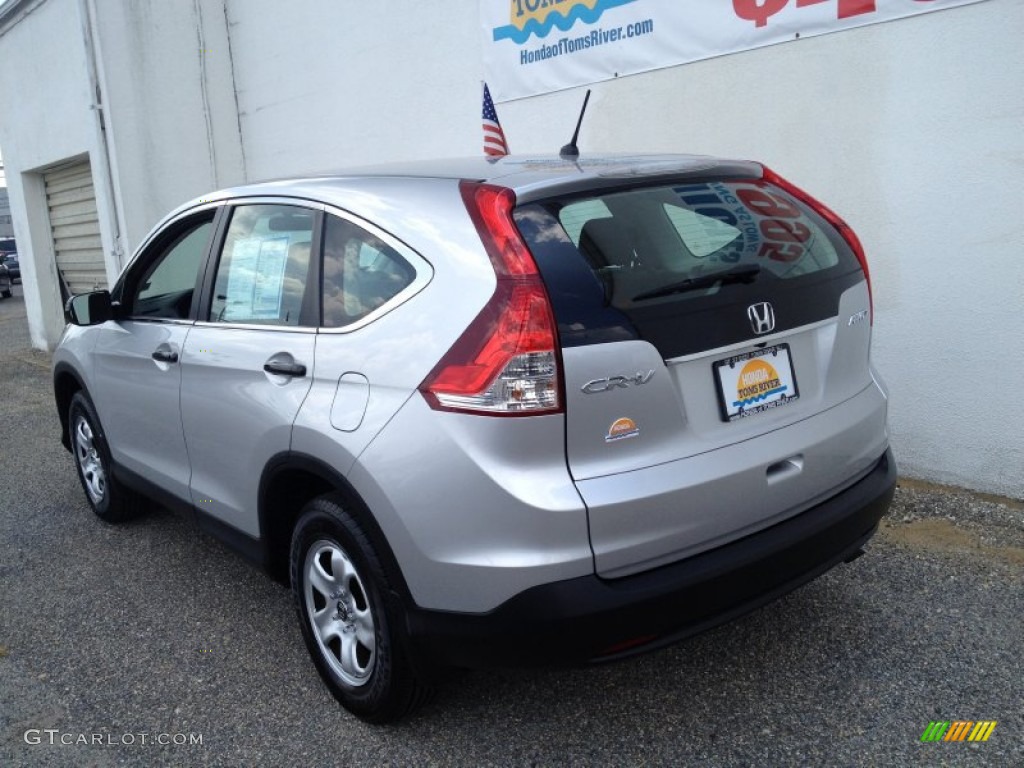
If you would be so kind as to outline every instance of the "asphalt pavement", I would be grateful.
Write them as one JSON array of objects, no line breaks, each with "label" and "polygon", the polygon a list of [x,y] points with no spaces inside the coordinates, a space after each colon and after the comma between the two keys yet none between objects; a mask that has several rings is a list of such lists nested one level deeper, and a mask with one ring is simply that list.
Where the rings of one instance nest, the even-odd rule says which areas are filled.
[{"label": "asphalt pavement", "polygon": [[[902,482],[895,505],[865,555],[754,614],[668,649],[617,664],[583,669],[507,670],[453,673],[432,704],[407,722],[386,728],[364,725],[335,704],[306,656],[288,592],[180,518],[157,508],[127,526],[107,526],[92,515],[60,439],[49,383],[49,356],[30,348],[20,285],[13,300],[0,300],[0,766],[311,765],[426,766],[1023,766],[1024,755],[1024,503]],[[921,742],[931,721],[997,721],[987,742]]]}]

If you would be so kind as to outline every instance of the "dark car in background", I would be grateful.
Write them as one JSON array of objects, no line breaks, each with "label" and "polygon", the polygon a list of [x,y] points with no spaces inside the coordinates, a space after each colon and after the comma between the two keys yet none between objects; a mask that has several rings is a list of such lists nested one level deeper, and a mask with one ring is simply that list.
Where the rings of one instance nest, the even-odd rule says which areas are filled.
[{"label": "dark car in background", "polygon": [[16,281],[20,282],[21,278],[20,269],[20,264],[17,253],[7,253],[0,256],[0,263],[5,266],[10,276],[11,282]]},{"label": "dark car in background", "polygon": [[9,269],[2,263],[0,263],[0,295],[4,298],[10,298],[12,295],[12,285],[13,281]]}]

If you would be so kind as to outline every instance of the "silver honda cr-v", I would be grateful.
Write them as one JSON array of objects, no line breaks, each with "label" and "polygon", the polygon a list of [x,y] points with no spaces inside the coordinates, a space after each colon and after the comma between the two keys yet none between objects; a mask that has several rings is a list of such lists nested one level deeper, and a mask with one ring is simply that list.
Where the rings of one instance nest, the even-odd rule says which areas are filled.
[{"label": "silver honda cr-v", "polygon": [[318,670],[340,703],[368,721],[394,720],[425,700],[444,667],[606,660],[656,648],[762,605],[860,553],[890,502],[896,474],[887,439],[886,390],[869,362],[873,307],[864,252],[852,231],[831,211],[760,164],[689,156],[602,156],[574,161],[546,158],[469,159],[257,184],[214,193],[181,207],[156,226],[111,290],[73,297],[54,363],[54,386],[63,433],[91,507],[111,523],[138,512],[146,498],[194,513],[201,525],[291,584],[302,632]]}]

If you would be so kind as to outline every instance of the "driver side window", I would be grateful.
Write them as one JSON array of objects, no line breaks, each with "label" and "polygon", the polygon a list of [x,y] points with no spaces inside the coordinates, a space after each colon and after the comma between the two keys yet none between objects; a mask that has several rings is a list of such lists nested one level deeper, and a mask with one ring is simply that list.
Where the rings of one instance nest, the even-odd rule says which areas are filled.
[{"label": "driver side window", "polygon": [[156,245],[162,252],[146,266],[128,302],[131,317],[154,318],[188,319],[190,313],[199,270],[207,249],[212,230],[213,212],[211,211],[181,229],[162,245]]}]

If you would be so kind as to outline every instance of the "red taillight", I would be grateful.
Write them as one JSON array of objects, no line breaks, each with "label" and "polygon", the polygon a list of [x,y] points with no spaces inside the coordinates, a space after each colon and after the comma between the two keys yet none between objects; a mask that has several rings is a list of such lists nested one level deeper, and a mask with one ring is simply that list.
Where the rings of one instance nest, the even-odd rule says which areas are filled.
[{"label": "red taillight", "polygon": [[854,253],[864,273],[868,286],[869,297],[870,319],[873,325],[873,300],[869,267],[864,249],[858,237],[851,227],[836,213],[812,196],[766,167],[763,167],[763,180],[781,189],[809,206],[819,215],[831,224],[840,234]]},{"label": "red taillight", "polygon": [[496,273],[497,286],[492,297],[466,330],[419,387],[432,408],[495,415],[533,415],[560,411],[560,378],[554,317],[547,294],[532,256],[511,219],[516,197],[511,190],[473,182],[462,182],[462,196]]}]

